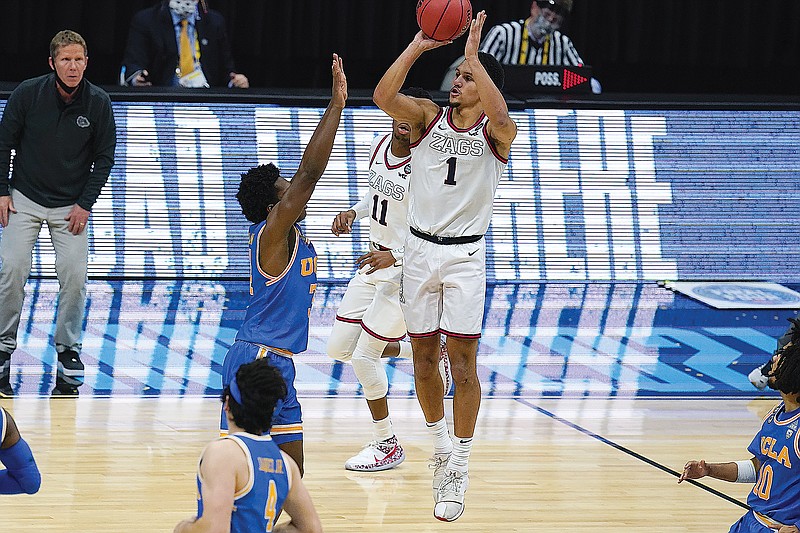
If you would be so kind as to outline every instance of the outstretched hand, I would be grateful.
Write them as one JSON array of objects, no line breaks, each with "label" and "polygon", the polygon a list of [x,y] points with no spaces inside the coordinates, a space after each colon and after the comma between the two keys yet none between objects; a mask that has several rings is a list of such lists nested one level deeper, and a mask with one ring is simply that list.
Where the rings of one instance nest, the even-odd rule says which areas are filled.
[{"label": "outstretched hand", "polygon": [[486,19],[486,14],[484,10],[481,10],[472,21],[470,26],[469,33],[465,46],[465,57],[468,58],[477,56],[481,39],[482,29]]},{"label": "outstretched hand", "polygon": [[350,209],[350,210],[340,212],[335,218],[332,224],[331,230],[334,235],[338,237],[341,234],[349,234],[352,230],[352,225],[356,216],[355,210]]},{"label": "outstretched hand", "polygon": [[347,82],[343,67],[342,59],[335,53],[333,54],[332,71],[333,78],[332,97],[332,102],[333,104],[343,108],[348,97]]},{"label": "outstretched hand", "polygon": [[678,484],[687,479],[698,479],[707,476],[711,472],[704,459],[699,461],[690,461],[686,463],[683,471],[678,480]]},{"label": "outstretched hand", "polygon": [[452,43],[452,40],[444,41],[438,41],[431,38],[427,36],[424,32],[420,30],[415,36],[412,42],[414,43],[424,52]]}]

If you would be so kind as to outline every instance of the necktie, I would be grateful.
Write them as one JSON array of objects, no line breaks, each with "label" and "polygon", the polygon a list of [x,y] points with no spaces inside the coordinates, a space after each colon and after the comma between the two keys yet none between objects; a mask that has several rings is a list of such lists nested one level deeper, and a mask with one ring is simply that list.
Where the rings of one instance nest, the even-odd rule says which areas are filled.
[{"label": "necktie", "polygon": [[194,70],[194,60],[188,33],[188,21],[184,18],[181,22],[181,26],[180,38],[179,63],[180,75],[185,76]]}]

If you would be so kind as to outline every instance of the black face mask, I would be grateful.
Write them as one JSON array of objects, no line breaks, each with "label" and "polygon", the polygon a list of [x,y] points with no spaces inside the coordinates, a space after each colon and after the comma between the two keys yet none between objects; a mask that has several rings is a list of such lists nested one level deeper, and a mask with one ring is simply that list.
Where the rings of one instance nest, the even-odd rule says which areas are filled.
[{"label": "black face mask", "polygon": [[82,79],[75,87],[69,87],[59,76],[54,69],[54,72],[57,84],[59,85],[64,92],[71,96],[74,93],[79,89],[83,81]]}]

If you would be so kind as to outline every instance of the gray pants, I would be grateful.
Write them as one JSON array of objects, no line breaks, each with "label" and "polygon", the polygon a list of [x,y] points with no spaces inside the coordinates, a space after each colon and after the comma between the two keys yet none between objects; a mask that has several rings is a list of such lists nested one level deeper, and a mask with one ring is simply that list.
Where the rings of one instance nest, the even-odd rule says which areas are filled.
[{"label": "gray pants", "polygon": [[32,266],[32,252],[43,222],[47,223],[56,256],[56,269],[59,286],[56,326],[54,340],[58,353],[70,349],[80,353],[82,328],[85,305],[88,255],[88,239],[86,230],[77,236],[68,232],[68,222],[64,219],[73,207],[46,208],[32,201],[17,191],[12,190],[11,195],[17,213],[10,213],[8,226],[3,229],[0,241],[0,350],[11,353],[17,346],[17,334],[24,298],[24,288]]}]

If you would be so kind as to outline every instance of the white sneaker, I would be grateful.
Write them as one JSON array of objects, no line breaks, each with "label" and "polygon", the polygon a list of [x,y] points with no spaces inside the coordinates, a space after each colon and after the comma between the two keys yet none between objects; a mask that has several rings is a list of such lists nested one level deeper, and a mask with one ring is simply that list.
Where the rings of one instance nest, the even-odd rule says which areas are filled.
[{"label": "white sneaker", "polygon": [[434,469],[432,485],[432,489],[434,501],[437,502],[439,489],[445,474],[446,469],[451,453],[440,453],[434,455],[430,460],[429,468]]},{"label": "white sneaker", "polygon": [[463,514],[465,495],[469,485],[469,479],[468,474],[459,472],[454,470],[447,470],[439,488],[437,502],[434,509],[434,515],[438,520],[449,522],[456,520]]},{"label": "white sneaker", "polygon": [[370,472],[386,470],[393,468],[402,463],[405,459],[405,455],[402,447],[398,442],[395,435],[390,438],[382,441],[371,441],[356,455],[352,457],[345,462],[345,469],[349,470]]},{"label": "white sneaker", "polygon": [[440,336],[440,356],[438,365],[444,388],[444,396],[446,397],[452,388],[453,380],[445,338]]},{"label": "white sneaker", "polygon": [[762,367],[757,367],[747,376],[750,381],[757,389],[762,390],[766,388],[768,384],[769,377],[764,375],[762,371]]}]

